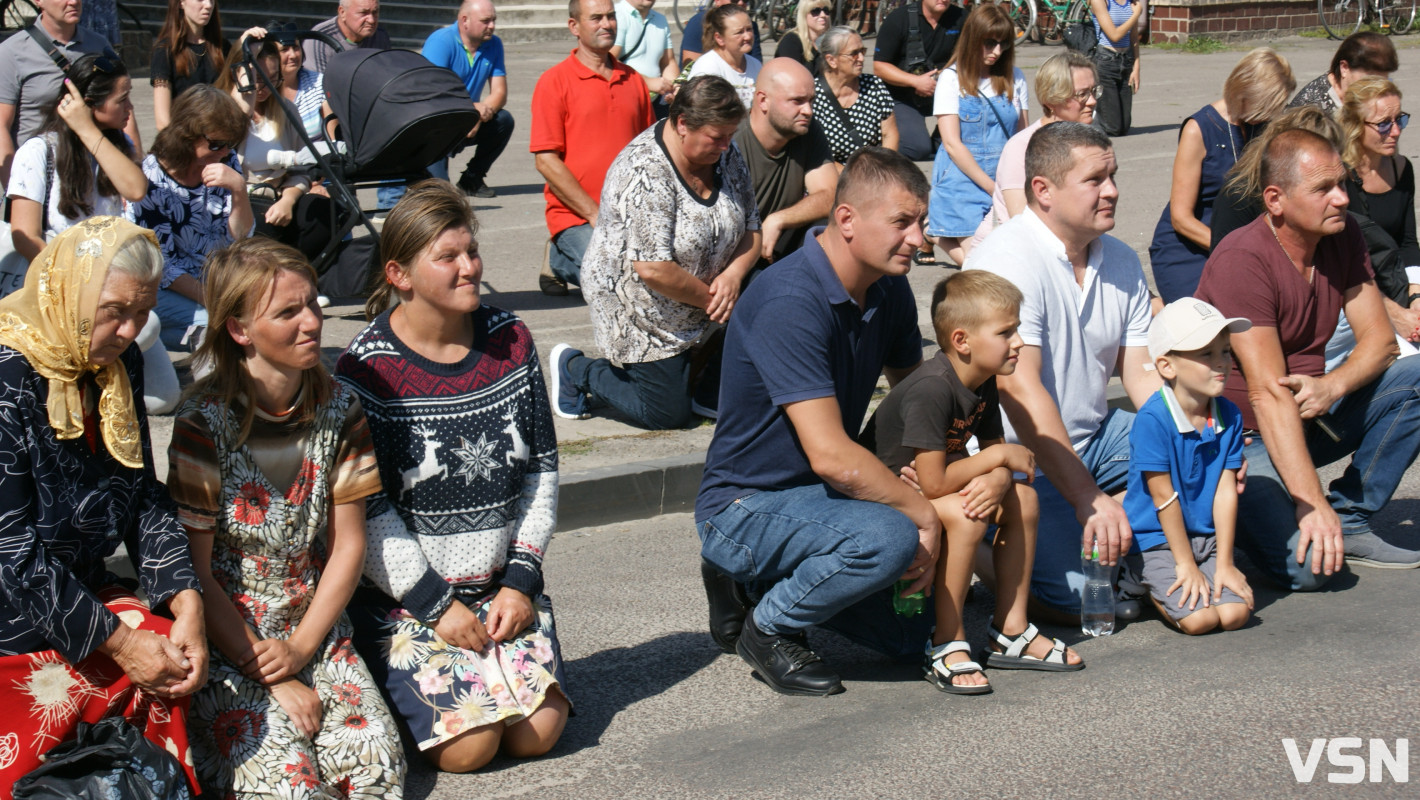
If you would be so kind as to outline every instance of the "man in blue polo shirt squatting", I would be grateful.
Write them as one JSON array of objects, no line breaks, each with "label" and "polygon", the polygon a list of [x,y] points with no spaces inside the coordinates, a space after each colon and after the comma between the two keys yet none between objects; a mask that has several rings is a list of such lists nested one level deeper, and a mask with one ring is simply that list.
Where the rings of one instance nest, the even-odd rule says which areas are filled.
[{"label": "man in blue polo shirt squatting", "polygon": [[[734,649],[772,689],[785,694],[828,695],[843,691],[841,680],[807,645],[806,629],[820,624],[892,656],[919,659],[932,625],[930,611],[912,619],[893,613],[892,586],[899,579],[910,581],[906,594],[931,586],[942,533],[934,508],[856,441],[880,373],[893,385],[920,365],[922,349],[915,301],[905,276],[923,235],[929,185],[919,169],[898,152],[867,147],[849,159],[839,179],[827,229],[811,229],[802,247],[751,284],[730,317],[724,349],[720,414],[695,508],[713,637],[722,650]],[[753,606],[748,595],[763,591]]]},{"label": "man in blue polo shirt squatting", "polygon": [[[487,174],[510,140],[514,127],[514,118],[504,107],[507,101],[507,84],[503,44],[494,34],[497,15],[491,0],[463,0],[456,23],[430,34],[422,49],[422,55],[432,63],[450,69],[463,81],[481,116],[480,121],[450,156],[456,155],[468,147],[477,149],[456,185],[467,195],[480,198],[493,198],[497,194],[486,183]],[[429,167],[431,173],[440,178],[449,179],[447,159]]]}]

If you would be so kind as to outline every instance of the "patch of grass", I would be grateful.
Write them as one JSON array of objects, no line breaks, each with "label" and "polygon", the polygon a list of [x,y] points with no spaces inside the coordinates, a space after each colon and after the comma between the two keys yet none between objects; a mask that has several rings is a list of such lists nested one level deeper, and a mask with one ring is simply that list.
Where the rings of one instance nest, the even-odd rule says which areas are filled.
[{"label": "patch of grass", "polygon": [[1167,42],[1161,42],[1149,45],[1152,47],[1167,51],[1177,51],[1194,54],[1207,54],[1219,52],[1228,49],[1229,45],[1213,37],[1202,35],[1192,36],[1183,43]]},{"label": "patch of grass", "polygon": [[575,440],[559,444],[558,447],[560,455],[565,456],[576,456],[585,455],[590,452],[598,441],[594,437],[585,439]]},{"label": "patch of grass", "polygon": [[1300,31],[1296,35],[1306,38],[1325,39],[1329,38],[1329,36],[1325,29],[1321,27]]}]

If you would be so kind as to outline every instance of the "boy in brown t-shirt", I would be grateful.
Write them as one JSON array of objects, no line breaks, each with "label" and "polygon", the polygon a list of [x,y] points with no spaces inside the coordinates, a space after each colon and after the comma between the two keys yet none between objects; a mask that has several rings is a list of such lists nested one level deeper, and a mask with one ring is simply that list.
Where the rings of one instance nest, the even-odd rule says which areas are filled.
[{"label": "boy in brown t-shirt", "polygon": [[[944,537],[933,587],[936,628],[926,648],[925,677],[942,691],[955,694],[984,694],[992,690],[964,637],[962,612],[971,579],[976,548],[993,527],[997,529],[992,548],[998,603],[991,627],[986,665],[997,668],[1066,671],[1081,669],[1085,664],[1061,642],[1046,639],[1027,621],[1026,612],[1039,512],[1034,489],[1014,479],[1014,473],[1024,473],[1027,483],[1035,478],[1035,457],[1025,446],[1004,443],[995,376],[1014,372],[1022,342],[1017,332],[1022,295],[1015,285],[994,273],[964,270],[941,281],[934,290],[930,311],[940,352],[895,387],[876,412],[874,425],[877,456],[895,470],[914,462],[922,494],[931,501],[943,525]],[[966,443],[975,435],[981,451],[968,456]]]}]

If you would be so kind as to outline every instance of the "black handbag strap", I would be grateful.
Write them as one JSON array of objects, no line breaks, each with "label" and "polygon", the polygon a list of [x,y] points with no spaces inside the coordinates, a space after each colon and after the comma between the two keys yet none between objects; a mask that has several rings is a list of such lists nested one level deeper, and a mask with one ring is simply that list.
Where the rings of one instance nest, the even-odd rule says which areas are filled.
[{"label": "black handbag strap", "polygon": [[[1014,126],[1007,126],[1004,120],[989,97],[980,97],[990,109],[1002,128],[1007,134],[1008,137],[1015,134]],[[958,73],[959,91],[959,97],[965,97],[964,89],[960,88],[960,77]],[[955,67],[950,68],[955,72]]]},{"label": "black handbag strap", "polygon": [[67,77],[69,68],[71,63],[60,50],[58,45],[39,27],[38,22],[34,22],[24,29],[31,38]]},{"label": "black handbag strap", "polygon": [[912,2],[905,8],[908,16],[908,34],[905,51],[905,63],[909,69],[929,62],[921,40],[919,19],[921,15],[919,2]]},{"label": "black handbag strap", "polygon": [[625,63],[627,59],[633,55],[644,41],[650,24],[649,18],[643,20],[643,24],[640,33],[634,44],[623,49],[619,60]]},{"label": "black handbag strap", "polygon": [[837,98],[835,93],[822,76],[818,76],[815,80],[818,87],[830,100],[838,118],[843,127],[850,133],[856,144],[856,150],[867,146],[866,142]]}]

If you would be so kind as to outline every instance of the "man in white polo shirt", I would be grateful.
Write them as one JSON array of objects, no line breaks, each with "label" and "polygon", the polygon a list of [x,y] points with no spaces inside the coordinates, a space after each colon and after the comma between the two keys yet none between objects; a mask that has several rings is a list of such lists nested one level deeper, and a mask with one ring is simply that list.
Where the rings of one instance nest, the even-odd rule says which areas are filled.
[{"label": "man in white polo shirt", "polygon": [[1019,333],[1024,343],[1015,374],[997,378],[1008,438],[1032,449],[1044,474],[1034,482],[1040,503],[1040,521],[1031,591],[1042,613],[1060,622],[1079,615],[1082,584],[1081,552],[1097,542],[1102,560],[1111,565],[1128,552],[1132,536],[1125,513],[1117,498],[1126,488],[1132,413],[1107,407],[1107,383],[1116,372],[1137,409],[1160,384],[1156,373],[1145,370],[1151,299],[1140,263],[1132,249],[1110,235],[1118,193],[1113,177],[1117,167],[1110,140],[1097,129],[1069,121],[1043,127],[1031,140],[1026,156],[1028,210],[997,228],[970,256],[966,265],[1003,275],[1023,292]]},{"label": "man in white polo shirt", "polygon": [[615,5],[617,24],[616,40],[611,55],[639,73],[645,81],[652,97],[654,109],[658,118],[663,118],[666,114],[669,96],[680,70],[676,63],[667,18],[661,12],[653,10],[654,0],[620,0]]}]

